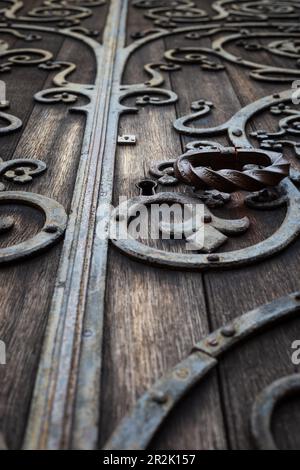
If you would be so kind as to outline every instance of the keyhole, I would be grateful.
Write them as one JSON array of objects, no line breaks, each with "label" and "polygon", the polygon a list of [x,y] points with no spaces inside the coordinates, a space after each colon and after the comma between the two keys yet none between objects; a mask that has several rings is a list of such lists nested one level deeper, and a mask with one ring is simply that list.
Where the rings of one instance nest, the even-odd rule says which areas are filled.
[{"label": "keyhole", "polygon": [[151,180],[143,180],[136,184],[136,187],[139,189],[141,197],[142,196],[148,196],[155,195],[157,184],[155,181]]}]

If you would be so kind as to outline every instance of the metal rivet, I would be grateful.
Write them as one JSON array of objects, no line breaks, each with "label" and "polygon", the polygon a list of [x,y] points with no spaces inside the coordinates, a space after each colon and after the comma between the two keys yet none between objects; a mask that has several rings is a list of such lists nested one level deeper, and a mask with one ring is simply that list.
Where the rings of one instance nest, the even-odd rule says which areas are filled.
[{"label": "metal rivet", "polygon": [[23,168],[16,168],[14,171],[17,176],[22,176],[26,173],[25,172]]},{"label": "metal rivet", "polygon": [[231,326],[227,326],[227,327],[222,328],[221,332],[222,336],[227,337],[231,337],[235,335],[236,333],[236,331],[235,327]]},{"label": "metal rivet", "polygon": [[57,226],[51,225],[47,225],[49,226],[44,227],[43,231],[47,233],[56,233],[58,229]]},{"label": "metal rivet", "polygon": [[167,395],[163,392],[161,391],[154,391],[151,395],[151,400],[159,404],[162,404],[166,403],[167,399]]},{"label": "metal rivet", "polygon": [[175,373],[176,376],[181,379],[186,379],[189,375],[189,370],[187,368],[184,368],[177,370]]},{"label": "metal rivet", "polygon": [[232,132],[233,135],[237,137],[239,137],[243,135],[243,131],[241,129],[237,128],[238,129],[234,129]]},{"label": "metal rivet", "polygon": [[208,342],[208,345],[214,347],[218,346],[219,344],[218,340],[216,338],[212,338],[214,339],[210,339]]},{"label": "metal rivet", "polygon": [[88,329],[87,329],[83,331],[83,337],[88,338],[92,336],[93,334],[92,330]]},{"label": "metal rivet", "polygon": [[207,260],[210,262],[216,262],[220,261],[220,257],[217,255],[214,254],[207,256]]},{"label": "metal rivet", "polygon": [[203,223],[208,224],[206,223],[211,223],[212,221],[212,217],[209,215],[205,215],[203,218]]}]

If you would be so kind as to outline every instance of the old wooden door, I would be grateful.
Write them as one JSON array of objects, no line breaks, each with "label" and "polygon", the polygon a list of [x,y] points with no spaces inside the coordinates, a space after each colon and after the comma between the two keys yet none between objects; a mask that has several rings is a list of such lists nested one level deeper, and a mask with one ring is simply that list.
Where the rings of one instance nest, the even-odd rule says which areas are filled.
[{"label": "old wooden door", "polygon": [[[299,192],[300,120],[299,96],[300,74],[300,3],[296,0],[216,0],[25,0],[0,0],[0,115],[1,119],[0,202],[0,331],[1,361],[0,416],[1,447],[13,449],[203,449],[300,448],[299,368],[300,322],[299,266],[300,198]],[[139,216],[135,207],[146,206],[146,215],[159,205],[201,208],[203,216],[196,223],[159,220],[159,239],[111,236],[111,220],[126,227]]]}]

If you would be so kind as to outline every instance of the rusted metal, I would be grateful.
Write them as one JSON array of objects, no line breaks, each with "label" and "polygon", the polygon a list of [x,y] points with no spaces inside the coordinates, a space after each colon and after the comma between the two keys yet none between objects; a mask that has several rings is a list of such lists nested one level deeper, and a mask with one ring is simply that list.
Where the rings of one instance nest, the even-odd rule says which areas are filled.
[{"label": "rusted metal", "polygon": [[274,382],[260,393],[256,399],[252,409],[251,422],[251,430],[255,445],[259,450],[278,450],[278,447],[273,436],[272,429],[272,420],[275,408],[280,402],[289,397],[294,395],[299,396],[300,392],[300,374],[295,374],[282,378]]},{"label": "rusted metal", "polygon": [[[212,188],[222,192],[230,193],[238,190],[257,191],[269,186],[277,186],[281,180],[289,175],[290,164],[285,159],[274,154],[276,159],[260,150],[250,149],[226,148],[222,150],[213,150],[209,149],[191,152],[191,150],[178,158],[174,164],[176,178],[181,182],[193,186],[198,189]],[[255,165],[255,169],[243,169],[247,165]]]},{"label": "rusted metal", "polygon": [[[263,330],[300,312],[300,298],[299,293],[295,293],[258,308],[236,319],[231,323],[222,327],[203,339],[194,346],[192,353],[152,386],[137,402],[135,406],[131,411],[121,422],[109,440],[104,447],[105,450],[141,450],[147,448],[151,440],[170,412],[195,384],[201,383],[212,369],[218,365],[222,356],[236,346]],[[265,431],[265,418],[261,419],[264,410],[259,406],[259,417],[257,421],[257,411],[254,412],[254,425],[257,430],[260,447],[268,443],[268,436]],[[277,401],[278,395],[282,396],[284,390],[291,389],[291,383],[285,384],[279,388],[275,388]],[[269,392],[267,398],[267,418],[274,407],[269,407]],[[293,382],[299,393],[299,375]],[[155,396],[166,397],[163,401],[154,399]]]},{"label": "rusted metal", "polygon": [[215,190],[195,191],[194,189],[191,191],[191,195],[201,200],[207,207],[212,208],[216,208],[223,207],[223,206],[231,201],[231,195],[227,193],[223,193]]},{"label": "rusted metal", "polygon": [[153,162],[150,168],[150,174],[155,177],[158,178],[158,183],[162,184],[163,185],[175,185],[178,183],[178,179],[174,177],[174,167],[175,159],[173,159],[173,160]]}]

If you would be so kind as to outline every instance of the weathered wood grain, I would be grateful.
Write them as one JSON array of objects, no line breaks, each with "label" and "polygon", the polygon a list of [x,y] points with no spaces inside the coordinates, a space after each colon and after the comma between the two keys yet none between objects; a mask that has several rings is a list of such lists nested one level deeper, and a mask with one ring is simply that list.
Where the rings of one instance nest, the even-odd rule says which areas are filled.
[{"label": "weathered wood grain", "polygon": [[[299,240],[284,252],[255,266],[223,272],[196,273],[169,271],[140,264],[122,255],[114,247],[110,248],[106,290],[101,405],[101,417],[99,425],[99,447],[104,444],[124,415],[135,405],[136,401],[151,384],[190,352],[193,344],[209,332],[252,309],[299,288]],[[291,361],[291,344],[298,336],[300,320],[296,319],[246,342],[222,359],[219,366],[176,407],[152,441],[151,449],[248,449],[253,447],[249,427],[251,408],[256,395],[276,378],[298,371]],[[286,89],[290,85],[259,82],[249,78],[249,69],[224,62],[225,71],[215,72],[202,70],[198,65],[183,65],[179,72],[165,73],[165,87],[176,92],[180,98],[174,107],[142,107],[139,114],[121,118],[119,134],[136,134],[137,146],[118,146],[114,187],[114,204],[118,203],[119,196],[131,197],[137,194],[136,183],[149,176],[149,166],[153,161],[174,158],[180,155],[189,139],[177,134],[172,127],[173,120],[190,112],[190,104],[199,98],[214,102],[213,112],[194,125],[207,127],[224,122],[242,107],[259,98]],[[8,365],[0,368],[0,446],[21,447],[60,254],[59,244],[46,254],[0,270],[0,338],[7,343]],[[10,111],[23,120],[23,129],[9,136],[1,137],[1,158],[37,158],[47,162],[48,172],[24,189],[53,197],[69,210],[75,181],[84,128],[85,117],[70,114],[66,105],[43,106],[32,101],[34,92],[50,87],[53,74],[33,67],[17,67],[10,75],[2,74],[1,79],[7,81]],[[283,219],[284,209],[272,212],[259,212],[245,208],[243,202],[244,194],[236,194],[227,207],[215,211],[216,215],[227,219],[249,216],[252,226],[244,236],[229,240],[224,249],[242,248],[258,242],[274,232]],[[86,48],[78,42],[42,32],[43,40],[32,44],[4,35],[11,48],[38,47],[50,49],[58,60],[73,61],[79,66],[71,78],[81,83],[92,83],[95,75],[93,58]],[[182,34],[152,43],[139,51],[129,60],[123,83],[139,83],[147,80],[143,67],[147,62],[162,62],[165,50],[177,47],[199,45],[210,47],[211,40],[190,41]],[[283,448],[299,448],[299,399],[281,405],[277,410],[274,430],[277,442]],[[9,236],[0,235],[0,247],[25,239],[39,231],[43,219],[34,209],[1,205],[0,215],[13,215],[16,227]],[[131,34],[154,26],[143,15],[144,11],[130,6],[127,26],[127,43],[132,42]],[[108,4],[84,22],[84,26],[100,31],[100,41],[108,9]],[[292,61],[262,52],[251,52],[251,58],[257,62],[291,66]],[[275,121],[266,111],[249,125],[249,129],[273,128]],[[181,250],[180,244],[157,241],[157,245],[176,252]],[[211,1],[195,0],[196,5],[211,11]],[[27,1],[24,11],[42,4],[41,0]],[[231,44],[230,51],[246,56],[250,54]],[[297,166],[291,150],[285,154]],[[15,185],[7,184],[7,188],[13,189]],[[215,139],[226,144],[226,139]]]},{"label": "weathered wood grain", "polygon": [[[107,292],[106,315],[104,329],[104,345],[102,391],[102,417],[100,425],[100,444],[104,443],[120,420],[130,409],[139,397],[155,380],[189,353],[194,342],[209,331],[204,292],[201,274],[177,273],[141,265],[128,259],[111,249],[110,253]],[[135,134],[137,138],[137,147],[118,147],[115,183],[115,204],[120,196],[130,196],[138,194],[135,185],[139,180],[149,176],[149,166],[152,161],[173,158],[182,152],[181,140],[172,128],[172,123],[176,117],[173,107],[141,108],[139,115],[121,118],[119,134]],[[215,374],[209,378],[209,393],[196,393],[182,405],[184,411],[170,417],[171,423],[151,445],[156,448],[224,448],[226,445]],[[127,66],[124,83],[138,83],[147,79],[142,67],[147,63],[161,61],[166,47],[163,42],[155,42],[132,57]],[[130,27],[127,33],[139,31],[141,27],[139,12],[132,8],[129,14]],[[166,75],[165,87],[169,89],[177,71],[170,78]]]}]

